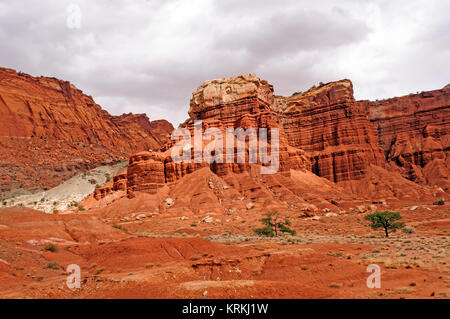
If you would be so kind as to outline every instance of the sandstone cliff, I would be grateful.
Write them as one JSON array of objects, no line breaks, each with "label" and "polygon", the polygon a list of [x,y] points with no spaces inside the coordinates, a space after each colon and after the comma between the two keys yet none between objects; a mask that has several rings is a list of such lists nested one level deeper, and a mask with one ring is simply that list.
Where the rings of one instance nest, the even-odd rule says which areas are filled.
[{"label": "sandstone cliff", "polygon": [[[262,202],[280,200],[298,205],[313,197],[303,187],[298,189],[299,179],[292,178],[293,170],[304,174],[308,171],[339,184],[358,197],[379,198],[419,198],[431,195],[432,191],[407,180],[418,181],[403,172],[392,152],[392,128],[395,124],[388,124],[382,129],[380,114],[384,114],[374,102],[354,101],[352,81],[346,80],[322,84],[305,92],[288,97],[273,96],[273,86],[252,74],[245,74],[232,78],[224,78],[207,81],[197,88],[190,101],[189,118],[182,126],[194,136],[194,120],[202,120],[202,132],[211,127],[217,128],[223,133],[226,128],[278,128],[280,139],[280,166],[276,174],[266,176],[259,174],[260,162],[253,164],[249,163],[248,143],[245,163],[228,163],[195,163],[192,151],[190,163],[174,163],[170,154],[177,142],[169,140],[160,152],[141,152],[131,157],[125,180],[121,179],[122,190],[125,183],[129,198],[141,192],[156,194],[167,185],[175,185],[178,180],[183,179],[182,184],[188,183],[185,177],[199,170],[212,173],[207,179],[220,178],[220,183],[236,192],[236,196]],[[428,176],[427,184],[436,184],[446,187],[448,170],[445,166],[447,143],[448,122],[444,121],[448,106],[447,99],[435,93],[426,92],[416,97],[418,101],[440,115],[423,115],[424,108],[399,113],[396,117],[395,112],[387,111],[394,118],[400,118],[400,123],[410,117],[423,117],[423,122],[415,129],[426,138],[430,135],[434,140],[414,145],[421,150],[427,150],[425,144],[435,146],[428,151],[433,161],[441,161],[439,165],[423,167],[423,174]],[[308,175],[308,180],[315,185],[328,190],[330,196],[346,197],[342,191],[332,192],[321,179],[314,180]],[[213,192],[212,197],[205,201],[210,201],[209,209],[214,209],[216,200],[222,206],[226,198]],[[113,188],[97,191],[95,197],[104,198]],[[203,198],[207,192],[203,190],[191,196]],[[194,152],[196,142],[192,139],[187,147]],[[200,146],[203,151],[209,142],[202,141]],[[311,191],[317,195],[321,191],[313,186]],[[402,147],[403,156],[407,158],[415,157],[405,153]],[[191,203],[185,204],[190,208],[199,206]],[[381,101],[380,105],[390,104]],[[426,97],[429,102],[423,102]],[[413,129],[405,127],[406,131]],[[429,176],[434,176],[433,182]]]},{"label": "sandstone cliff", "polygon": [[370,123],[365,109],[360,107],[356,102],[353,96],[353,85],[348,79],[312,88],[306,92],[294,95],[288,98],[277,96],[273,108],[282,123],[287,134],[290,145],[305,150],[311,162],[312,171],[316,174],[335,182],[350,180],[356,180],[362,178],[371,164],[384,166],[385,162],[382,150],[377,144],[376,128]]},{"label": "sandstone cliff", "polygon": [[96,104],[92,98],[68,82],[53,78],[35,77],[9,69],[0,68],[0,149],[3,155],[0,161],[0,192],[12,189],[55,186],[64,179],[78,172],[100,165],[128,159],[129,154],[140,150],[157,149],[166,141],[172,130],[171,124],[165,121],[150,122],[145,114],[125,114],[121,116],[113,116]]},{"label": "sandstone cliff", "polygon": [[378,141],[385,154],[386,160],[400,170],[403,176],[412,181],[440,186],[446,190],[450,189],[449,176],[450,158],[449,154],[450,146],[450,88],[425,92],[379,101],[360,101],[359,103],[368,113],[369,118],[376,128],[378,133]]}]

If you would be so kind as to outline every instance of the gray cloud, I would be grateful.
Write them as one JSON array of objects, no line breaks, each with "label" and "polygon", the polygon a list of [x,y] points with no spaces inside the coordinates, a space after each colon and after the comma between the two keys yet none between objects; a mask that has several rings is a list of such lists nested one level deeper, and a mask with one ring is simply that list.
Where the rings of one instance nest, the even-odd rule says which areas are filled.
[{"label": "gray cloud", "polygon": [[[151,119],[165,118],[176,124],[186,119],[191,93],[205,80],[252,72],[274,84],[276,93],[286,95],[306,89],[320,81],[326,82],[346,78],[353,79],[357,99],[374,99],[400,95],[418,91],[439,88],[450,82],[449,21],[447,17],[450,7],[446,0],[427,1],[413,0],[408,2],[379,0],[365,1],[348,0],[338,1],[267,1],[209,0],[189,1],[135,0],[67,1],[32,0],[26,2],[0,2],[0,65],[36,75],[55,76],[72,82],[114,115],[124,112],[146,112]],[[82,14],[81,29],[70,29],[65,25],[68,15],[67,8],[70,3],[79,4]]]}]

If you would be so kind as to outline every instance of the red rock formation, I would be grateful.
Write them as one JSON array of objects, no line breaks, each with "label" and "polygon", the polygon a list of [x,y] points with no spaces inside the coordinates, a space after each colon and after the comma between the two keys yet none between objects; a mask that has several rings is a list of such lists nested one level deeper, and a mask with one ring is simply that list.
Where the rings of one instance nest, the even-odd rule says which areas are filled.
[{"label": "red rock formation", "polygon": [[[230,210],[241,207],[232,199],[240,196],[251,200],[251,204],[261,208],[270,206],[303,205],[306,199],[324,202],[324,198],[317,198],[300,186],[300,178],[306,178],[315,185],[328,189],[327,194],[344,198],[343,191],[331,192],[328,185],[321,179],[298,173],[310,170],[317,175],[338,183],[356,196],[372,198],[433,198],[433,191],[406,180],[399,173],[395,166],[385,160],[385,145],[391,145],[388,124],[385,133],[374,114],[381,114],[368,102],[355,102],[352,83],[346,80],[326,84],[287,98],[273,97],[273,87],[250,73],[233,78],[207,81],[194,92],[190,104],[189,119],[181,126],[189,132],[190,139],[186,149],[190,151],[190,163],[175,163],[171,155],[178,141],[169,140],[160,152],[141,152],[131,157],[126,182],[128,197],[134,197],[137,192],[156,194],[159,188],[169,185],[175,189],[183,189],[180,193],[175,192],[177,199],[176,207],[182,211],[187,209]],[[236,163],[236,141],[234,137],[234,162],[212,163],[194,161],[195,150],[203,151],[210,141],[195,141],[195,121],[202,121],[201,134],[210,128],[218,128],[226,141],[226,128],[275,128],[279,129],[279,157],[280,165],[276,174],[264,175],[260,172],[261,162],[249,163],[248,141],[246,141],[246,163]],[[424,137],[440,138],[441,144],[426,142],[434,147],[430,154],[442,154],[446,148],[442,143],[446,141],[448,127],[445,121],[445,111],[438,120],[436,115],[424,115],[424,121],[428,126],[418,126]],[[446,170],[439,166],[435,165],[422,170],[435,180],[446,180]],[[432,103],[431,109],[447,108],[447,100],[437,97]],[[181,179],[188,184],[194,182],[202,184],[188,190],[176,183]],[[431,155],[431,161],[445,161],[447,157]],[[397,143],[405,143],[400,135],[396,135]],[[99,192],[99,198],[108,193],[107,189]],[[403,112],[399,116],[404,119],[410,115]],[[420,144],[418,149],[425,150],[424,144]],[[192,194],[185,199],[183,192]],[[401,156],[407,156],[402,147]],[[424,93],[421,97],[430,96],[430,93]],[[311,192],[320,193],[315,187]],[[222,190],[232,188],[231,193]]]},{"label": "red rock formation", "polygon": [[298,94],[287,98],[281,97],[276,97],[273,109],[278,115],[285,129],[290,145],[305,150],[311,161],[312,171],[316,174],[335,182],[359,179],[363,177],[368,167],[372,164],[384,166],[384,154],[377,144],[376,130],[367,117],[367,112],[354,101],[352,84],[348,79],[336,82],[328,83],[317,88],[313,88],[304,93]]},{"label": "red rock formation", "polygon": [[[302,150],[288,146],[287,137],[270,108],[273,101],[273,88],[266,81],[262,81],[253,74],[246,74],[233,78],[224,78],[205,82],[194,92],[191,100],[189,113],[191,117],[182,126],[188,130],[193,139],[194,133],[194,120],[202,120],[202,134],[209,128],[218,128],[222,133],[224,139],[222,144],[226,153],[226,128],[255,129],[258,135],[258,128],[267,128],[269,136],[267,149],[271,151],[270,138],[270,129],[275,128],[279,129],[279,167],[277,171],[289,174],[289,169],[306,169],[309,164]],[[226,163],[226,155],[223,155],[223,163],[215,163],[209,164],[205,162],[194,163],[194,148],[191,154],[192,163],[174,163],[171,157],[171,149],[178,141],[170,141],[163,149],[167,151],[160,160],[164,162],[164,182],[172,182],[203,167],[208,167],[220,177],[229,173],[241,173],[250,171],[252,166],[260,167],[259,153],[257,154],[258,164],[249,163],[249,140],[246,141],[246,158],[245,163],[237,163],[237,142],[234,136],[234,163]],[[210,141],[203,140],[201,145],[203,150]],[[195,140],[191,140],[191,145],[195,144]],[[158,175],[158,183],[162,181]]]},{"label": "red rock formation", "polygon": [[164,166],[163,157],[160,153],[143,151],[130,157],[130,160],[127,172],[127,191],[130,196],[136,191],[152,193],[156,192],[157,189],[165,183]]},{"label": "red rock formation", "polygon": [[357,102],[368,111],[370,121],[377,127],[379,144],[384,151],[388,161],[393,163],[399,167],[404,177],[416,182],[422,182],[445,187],[446,190],[450,189],[449,176],[450,158],[449,154],[450,146],[450,88],[425,92],[375,102],[363,101]]},{"label": "red rock formation", "polygon": [[140,150],[157,149],[165,142],[173,128],[168,122],[162,121],[150,122],[145,114],[125,114],[121,116],[113,116],[96,104],[93,99],[68,82],[46,77],[34,77],[8,69],[0,68],[0,149],[3,154],[0,161],[0,192],[16,188],[45,187],[54,186],[75,173],[89,168],[127,158],[129,154]]}]

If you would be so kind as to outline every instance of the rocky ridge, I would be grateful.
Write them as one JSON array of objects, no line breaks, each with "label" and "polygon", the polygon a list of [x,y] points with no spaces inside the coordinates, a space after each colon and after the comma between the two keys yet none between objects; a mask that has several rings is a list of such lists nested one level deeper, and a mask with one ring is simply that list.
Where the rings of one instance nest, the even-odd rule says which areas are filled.
[{"label": "rocky ridge", "polygon": [[159,149],[166,141],[173,128],[171,124],[163,120],[151,122],[145,114],[124,114],[120,116],[113,116],[99,106],[91,97],[84,94],[71,83],[54,78],[42,77],[35,77],[10,69],[0,68],[0,148],[3,154],[0,161],[0,193],[14,190],[52,187],[75,174],[98,166],[111,164],[128,158],[129,154],[140,150]]}]

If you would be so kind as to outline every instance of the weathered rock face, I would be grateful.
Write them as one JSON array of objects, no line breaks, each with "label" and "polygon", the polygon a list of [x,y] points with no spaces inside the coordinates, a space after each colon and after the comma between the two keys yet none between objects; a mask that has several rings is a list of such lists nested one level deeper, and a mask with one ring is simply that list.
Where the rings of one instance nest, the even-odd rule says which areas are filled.
[{"label": "weathered rock face", "polygon": [[256,99],[267,105],[273,104],[273,87],[267,83],[267,81],[261,80],[253,74],[244,74],[233,78],[224,78],[207,81],[202,84],[193,94],[190,104],[189,115],[192,120],[210,118],[212,112],[213,118],[218,114],[217,110],[223,108],[229,103],[231,103],[248,98]]},{"label": "weathered rock face", "polygon": [[439,90],[431,91],[375,102],[363,101],[358,102],[368,113],[370,121],[377,127],[379,145],[384,151],[388,161],[396,165],[401,171],[403,176],[415,182],[422,182],[434,185],[444,186],[449,190],[449,166],[450,160],[449,156],[450,144],[450,87]]},{"label": "weathered rock face", "polygon": [[112,116],[95,103],[93,99],[68,82],[53,78],[35,77],[8,69],[0,68],[0,149],[4,155],[0,161],[0,192],[21,187],[52,187],[74,174],[83,170],[125,159],[132,153],[140,150],[157,149],[165,142],[172,129],[171,125],[164,121],[150,122],[145,114],[125,114],[121,116]]},{"label": "weathered rock face", "polygon": [[[273,87],[251,74],[229,79],[220,79],[206,82],[193,93],[189,113],[191,117],[181,125],[190,135],[189,143],[183,149],[190,150],[190,163],[175,163],[171,155],[178,141],[169,140],[160,152],[142,152],[131,157],[126,179],[126,188],[129,197],[134,197],[136,192],[157,193],[158,189],[168,184],[175,189],[185,189],[174,182],[182,178],[186,180],[208,178],[207,184],[192,189],[195,200],[185,199],[185,206],[178,200],[176,206],[182,209],[201,206],[210,199],[215,202],[206,207],[212,211],[215,207],[236,208],[233,198],[243,196],[259,207],[264,207],[276,199],[281,207],[287,203],[301,204],[305,197],[305,188],[298,188],[299,181],[306,176],[313,184],[325,187],[324,178],[315,180],[304,173],[309,171],[336,183],[358,196],[400,198],[418,198],[434,196],[431,188],[418,185],[404,179],[397,168],[400,155],[405,163],[418,157],[414,152],[406,151],[405,145],[413,143],[423,158],[426,153],[433,165],[425,165],[420,172],[429,183],[439,181],[439,185],[445,184],[448,179],[448,155],[448,125],[447,118],[448,98],[444,89],[439,91],[446,98],[426,92],[417,101],[434,111],[446,109],[427,116],[424,108],[417,108],[410,113],[400,111],[398,115],[400,123],[411,122],[409,130],[416,131],[419,136],[412,143],[407,134],[408,128],[394,136],[391,129],[397,122],[383,126],[386,121],[392,121],[398,117],[389,108],[399,107],[385,102],[379,104],[389,109],[385,112],[371,102],[354,100],[352,82],[345,80],[326,84],[287,98],[273,96]],[[232,137],[234,144],[233,163],[226,163],[225,153],[221,163],[194,162],[195,151],[203,152],[211,143],[210,139],[195,140],[196,121],[202,121],[201,134],[212,128],[218,129],[224,139],[221,145],[226,145],[226,129],[275,128],[279,130],[279,166],[276,174],[264,175],[260,174],[261,162],[257,153],[257,163],[249,163],[250,154],[248,150],[250,142],[246,141],[245,163],[237,163],[236,138]],[[229,199],[222,193],[227,189],[233,189]],[[430,94],[435,97],[435,101],[423,102],[421,98],[430,98]],[[410,118],[423,118],[423,123],[419,125]],[[320,191],[312,186],[315,193]]]},{"label": "weathered rock face", "polygon": [[[271,129],[277,129],[279,133],[279,166],[276,171],[287,172],[291,169],[306,169],[310,165],[302,150],[289,146],[285,132],[271,109],[273,102],[273,88],[267,81],[261,80],[253,74],[246,74],[233,78],[224,78],[205,82],[194,92],[191,100],[189,113],[191,117],[184,125],[194,136],[194,120],[201,120],[203,132],[210,128],[217,128],[222,132],[224,149],[227,142],[226,130],[241,128],[245,130],[254,129],[259,139],[259,128],[267,128],[268,136],[267,140],[269,153],[272,148],[271,139]],[[237,139],[233,136],[234,150],[233,148],[234,158],[233,163],[226,163],[226,156],[223,157],[223,164],[214,163],[209,165],[211,170],[218,175],[225,175],[229,172],[240,173],[249,171],[252,165],[261,166],[259,151],[256,155],[258,164],[249,164],[249,140],[246,141],[246,158],[245,163],[238,163],[237,156]],[[166,181],[172,181],[206,165],[197,163],[179,165],[172,163],[170,159],[166,159]],[[211,141],[203,141],[203,148]],[[168,148],[172,147],[175,142],[169,143]]]},{"label": "weathered rock face", "polygon": [[152,152],[144,151],[131,156],[130,159],[129,166],[127,172],[127,192],[131,194],[137,191],[146,192],[150,193],[155,192],[157,188],[161,187],[165,182],[164,157],[158,152]]},{"label": "weathered rock face", "polygon": [[383,166],[385,162],[382,150],[377,144],[376,129],[368,119],[366,110],[354,101],[352,84],[348,79],[336,82],[328,83],[317,88],[313,88],[304,93],[298,94],[287,98],[281,97],[276,97],[273,107],[284,127],[290,145],[305,150],[311,161],[312,171],[316,174],[335,182],[358,179],[362,178],[371,164]]},{"label": "weathered rock face", "polygon": [[[304,151],[289,145],[284,130],[269,106],[273,103],[273,88],[266,81],[262,81],[252,74],[246,74],[235,78],[214,80],[206,82],[194,92],[189,113],[191,117],[181,126],[190,133],[191,140],[188,148],[191,152],[191,163],[175,163],[172,158],[172,152],[178,141],[171,140],[162,148],[162,152],[141,152],[131,157],[127,175],[127,192],[131,198],[136,191],[152,193],[165,184],[175,181],[202,168],[206,167],[219,176],[223,176],[233,173],[244,173],[260,175],[261,159],[258,148],[255,154],[256,163],[250,163],[249,138],[245,142],[245,159],[243,163],[238,163],[237,140],[236,136],[229,137],[234,141],[232,163],[227,163],[227,129],[232,129],[255,130],[256,135],[259,139],[259,128],[267,128],[267,154],[280,159],[274,171],[289,175],[290,169],[309,169],[309,161],[304,155]],[[196,164],[194,157],[196,149],[194,120],[202,120],[202,127],[198,131],[202,135],[210,128],[218,129],[223,138],[223,151],[222,162],[207,163],[204,159]],[[278,152],[272,148],[272,129],[278,129],[279,147]],[[212,141],[203,137],[199,149],[203,152]],[[272,163],[262,165],[269,167]]]}]

